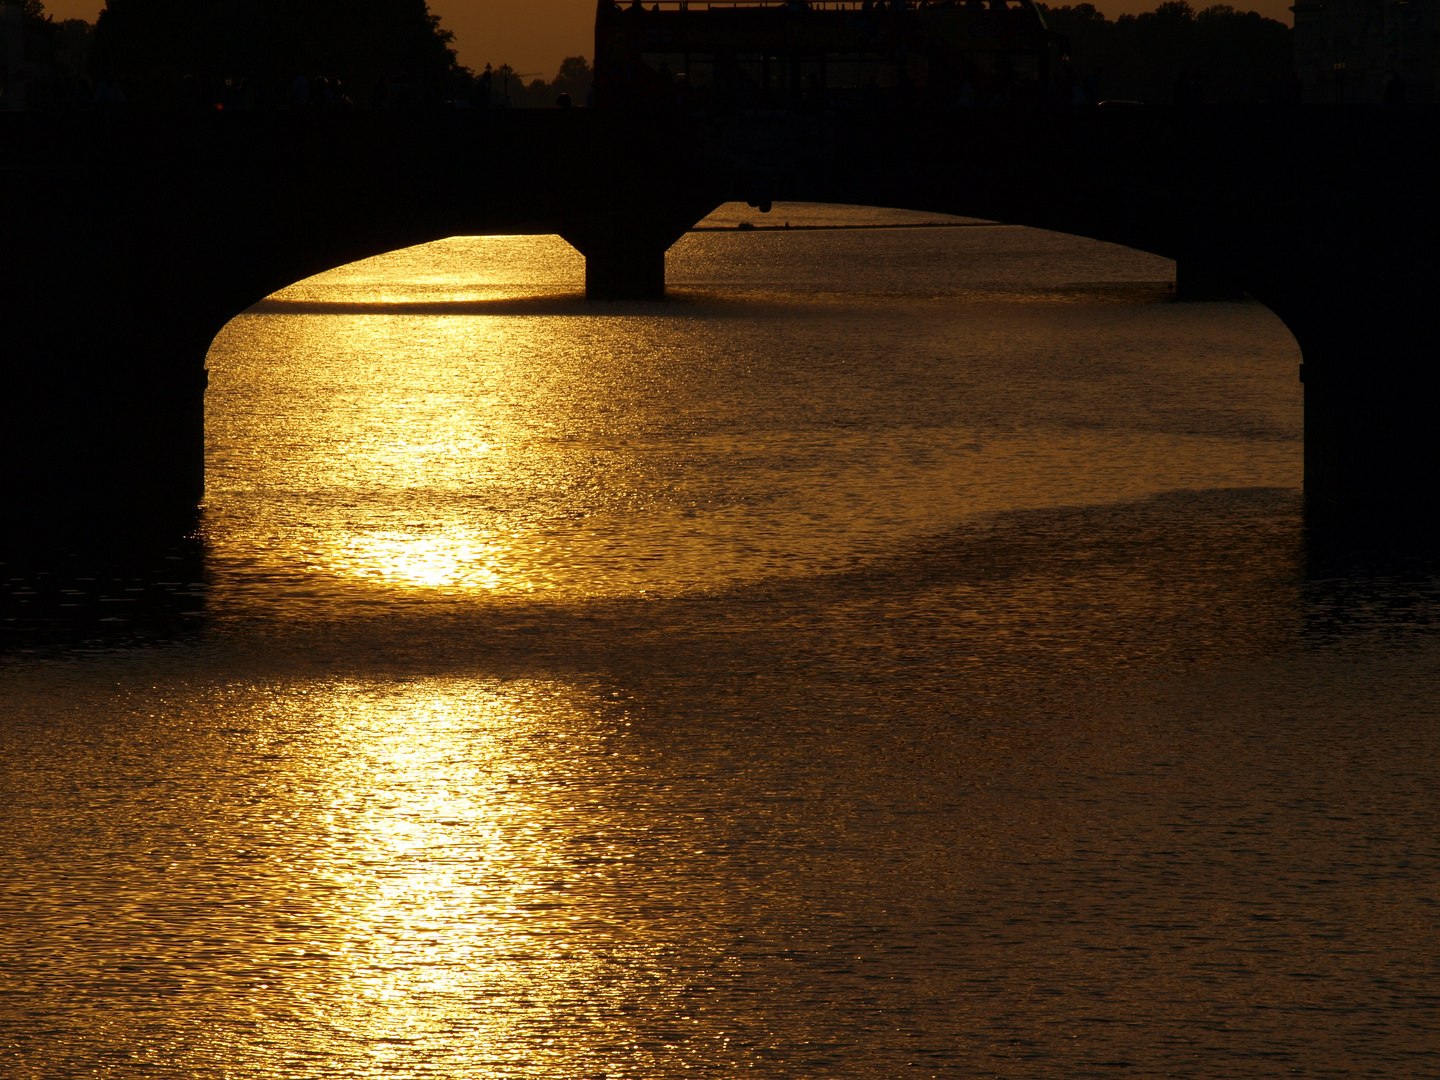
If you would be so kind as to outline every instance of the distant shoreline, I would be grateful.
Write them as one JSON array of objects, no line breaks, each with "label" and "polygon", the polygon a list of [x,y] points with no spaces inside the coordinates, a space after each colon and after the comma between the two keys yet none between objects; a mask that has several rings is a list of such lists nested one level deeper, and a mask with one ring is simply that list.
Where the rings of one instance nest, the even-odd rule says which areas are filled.
[{"label": "distant shoreline", "polygon": [[747,222],[731,225],[694,226],[689,232],[732,231],[827,231],[929,228],[987,227],[1003,226],[1003,222],[976,221],[972,222],[920,222],[881,224],[789,225],[757,225]]}]

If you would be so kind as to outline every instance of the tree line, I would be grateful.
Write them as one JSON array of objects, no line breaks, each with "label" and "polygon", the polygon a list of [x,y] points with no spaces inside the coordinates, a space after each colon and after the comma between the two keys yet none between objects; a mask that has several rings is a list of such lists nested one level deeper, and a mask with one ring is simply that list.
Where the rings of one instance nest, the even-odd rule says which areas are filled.
[{"label": "tree line", "polygon": [[[574,106],[585,106],[590,92],[593,74],[591,66],[583,55],[564,58],[555,77],[550,80],[531,76],[531,81],[526,82],[527,76],[516,74],[509,64],[490,69],[488,105],[501,106],[533,108],[554,106],[562,95],[566,95]],[[482,103],[483,93],[481,86],[484,75],[483,71],[476,79],[476,85],[472,93],[476,104]]]},{"label": "tree line", "polygon": [[[43,0],[23,0],[27,60],[51,72],[50,87],[38,96],[55,105],[82,104],[88,79],[120,86],[129,105],[156,108],[297,105],[297,78],[316,83],[304,104],[423,105],[447,102],[479,106],[549,107],[564,93],[574,105],[585,105],[593,72],[584,57],[568,57],[551,80],[517,72],[506,63],[477,73],[458,63],[451,34],[421,0],[109,0],[93,26],[81,20],[55,20],[44,13]],[[1292,30],[1281,22],[1220,4],[1197,10],[1186,0],[1165,0],[1152,12],[1109,19],[1089,2],[1056,7],[1038,4],[1049,27],[1068,38],[1071,69],[1101,98],[1159,103],[1180,99],[1238,103],[1282,99],[1292,79]]]},{"label": "tree line", "polygon": [[96,85],[119,86],[127,106],[146,108],[238,108],[340,105],[401,107],[444,104],[528,107],[553,106],[561,93],[583,106],[590,87],[591,69],[585,57],[568,57],[552,79],[518,75],[506,64],[477,73],[457,62],[451,34],[421,0],[110,0],[93,25],[78,19],[57,20],[44,12],[43,0],[22,0],[29,107],[78,107],[91,103]]},{"label": "tree line", "polygon": [[57,20],[45,13],[43,0],[24,0],[20,3],[22,31],[24,37],[23,52],[26,61],[61,78],[82,78],[88,76],[90,48],[94,26],[82,19]]},{"label": "tree line", "polygon": [[1292,29],[1281,22],[1222,3],[1197,10],[1186,0],[1166,0],[1152,12],[1109,19],[1090,3],[1054,7],[1038,4],[1049,27],[1068,38],[1071,64],[1081,78],[1099,71],[1099,97],[1159,104],[1179,100],[1235,103],[1285,100],[1294,93]]},{"label": "tree line", "polygon": [[368,96],[381,81],[404,88],[417,101],[443,100],[463,88],[465,71],[456,61],[452,33],[443,29],[422,0],[161,0],[109,0],[96,21],[90,60],[92,77],[116,80],[132,105],[173,107],[206,100],[247,81],[264,104],[277,87],[291,87],[297,76],[322,77],[351,95]]}]

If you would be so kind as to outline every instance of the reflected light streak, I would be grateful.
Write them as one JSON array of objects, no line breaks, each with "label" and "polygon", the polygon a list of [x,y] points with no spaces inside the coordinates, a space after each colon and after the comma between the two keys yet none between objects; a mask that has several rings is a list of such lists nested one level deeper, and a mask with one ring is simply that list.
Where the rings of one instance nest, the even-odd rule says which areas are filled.
[{"label": "reflected light streak", "polygon": [[426,589],[469,589],[492,590],[504,584],[513,590],[518,582],[507,578],[507,539],[495,534],[479,534],[458,530],[420,533],[397,531],[342,535],[324,567],[332,573]]},{"label": "reflected light streak", "polygon": [[284,737],[303,727],[268,785],[295,793],[267,831],[275,843],[309,861],[259,884],[272,918],[257,929],[271,940],[249,946],[257,965],[303,955],[303,966],[269,976],[255,1015],[261,1037],[333,1064],[346,1059],[347,1075],[423,1075],[425,1060],[437,1054],[467,1075],[528,1065],[596,1067],[591,1047],[559,1044],[544,1033],[569,1023],[590,986],[603,998],[605,960],[576,935],[575,887],[591,875],[575,865],[576,837],[606,829],[603,810],[577,812],[568,789],[604,761],[614,735],[577,691],[545,683],[487,684],[464,680],[429,680],[396,686],[344,684],[284,689],[271,704],[268,735]]}]

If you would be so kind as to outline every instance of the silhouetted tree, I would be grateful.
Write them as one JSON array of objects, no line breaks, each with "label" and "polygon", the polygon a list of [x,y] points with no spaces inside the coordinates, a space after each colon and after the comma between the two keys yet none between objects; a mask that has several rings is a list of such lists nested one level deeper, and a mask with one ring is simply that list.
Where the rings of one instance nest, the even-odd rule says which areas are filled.
[{"label": "silhouetted tree", "polygon": [[451,95],[469,74],[456,64],[452,33],[442,29],[424,0],[109,0],[96,23],[92,67],[120,81],[132,103],[162,107],[181,105],[185,86],[215,88],[227,79],[270,88],[269,98],[280,97],[296,75],[337,79],[363,98],[381,77],[423,101]]},{"label": "silhouetted tree", "polygon": [[86,80],[92,26],[81,19],[56,20],[45,12],[42,0],[23,0],[20,6],[23,38],[23,53],[26,66],[24,101],[25,107],[35,109],[76,107],[89,104],[90,88]]},{"label": "silhouetted tree", "polygon": [[1251,102],[1264,100],[1273,77],[1292,69],[1292,29],[1277,21],[1221,3],[1197,11],[1185,0],[1167,0],[1151,12],[1121,16],[1111,22],[1090,3],[1050,8],[1040,5],[1049,26],[1069,38],[1071,65],[1081,74],[1102,67],[1101,90],[1103,97],[1160,103],[1171,101],[1178,72],[1202,73],[1204,99],[1217,102]]},{"label": "silhouetted tree", "polygon": [[576,105],[583,105],[590,87],[593,73],[590,65],[584,56],[572,56],[564,59],[555,78],[548,82],[540,77],[528,81],[517,75],[509,64],[502,64],[494,69],[494,97],[507,96],[512,107],[521,108],[553,107],[560,93],[568,93]]},{"label": "silhouetted tree", "polygon": [[552,99],[562,93],[568,93],[576,104],[583,104],[591,87],[593,73],[590,65],[584,56],[572,56],[564,59],[556,76],[549,86]]},{"label": "silhouetted tree", "polygon": [[58,76],[84,78],[88,73],[94,26],[81,19],[65,19],[53,24],[55,28],[52,44],[55,69]]}]

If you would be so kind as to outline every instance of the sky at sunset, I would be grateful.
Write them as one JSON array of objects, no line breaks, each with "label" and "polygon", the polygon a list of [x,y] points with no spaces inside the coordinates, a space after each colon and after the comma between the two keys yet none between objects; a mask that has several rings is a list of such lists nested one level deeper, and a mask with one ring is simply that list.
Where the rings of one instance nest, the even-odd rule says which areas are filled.
[{"label": "sky at sunset", "polygon": [[[551,78],[564,57],[578,54],[591,58],[595,0],[430,0],[430,9],[441,17],[442,25],[454,32],[461,62],[476,69],[508,62],[520,73],[539,73]],[[47,11],[58,18],[80,17],[93,21],[103,4],[97,0],[46,0]],[[1240,0],[1232,5],[1242,10],[1252,9],[1290,25],[1293,21],[1287,0],[1261,0],[1252,4]],[[1153,9],[1160,0],[1102,0],[1094,5],[1110,17]],[[1198,8],[1208,7],[1208,0],[1190,0]]]}]

